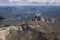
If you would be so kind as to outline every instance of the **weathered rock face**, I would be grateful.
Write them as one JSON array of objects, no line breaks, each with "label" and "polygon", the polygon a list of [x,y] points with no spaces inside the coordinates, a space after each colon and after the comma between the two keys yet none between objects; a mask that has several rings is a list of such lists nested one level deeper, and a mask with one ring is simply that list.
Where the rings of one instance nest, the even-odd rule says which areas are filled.
[{"label": "weathered rock face", "polygon": [[0,40],[5,40],[5,36],[6,32],[5,34],[6,30],[1,30],[0,33]]},{"label": "weathered rock face", "polygon": [[7,40],[48,40],[44,37],[46,36],[43,36],[43,33],[36,30],[27,25],[23,26],[24,27],[21,26],[23,30],[24,31],[20,31],[21,29],[16,30],[14,27],[12,30],[10,28],[9,34],[7,38]]},{"label": "weathered rock face", "polygon": [[[34,22],[34,21],[33,22],[23,23],[21,25],[13,25],[8,27],[5,27],[5,30],[6,30],[6,34],[4,33],[7,36],[5,38],[6,38],[6,40],[60,40],[60,22],[57,23],[55,22],[55,23],[48,23],[48,22],[37,22],[37,21]],[[3,31],[2,31],[3,32]],[[7,35],[8,34],[8,35]]]},{"label": "weathered rock face", "polygon": [[47,22],[56,22],[60,21],[60,19],[58,18],[54,19],[56,18],[45,17],[41,16],[34,16],[36,17],[32,18],[32,21],[36,21]]},{"label": "weathered rock face", "polygon": [[[19,26],[11,26],[9,31],[9,35],[7,36],[6,40],[59,40],[60,39],[60,35],[59,32],[60,34],[59,30],[59,25],[52,23],[42,23],[40,24],[37,22],[33,24],[32,23],[28,24],[23,24]],[[57,26],[58,28],[56,28]]]}]

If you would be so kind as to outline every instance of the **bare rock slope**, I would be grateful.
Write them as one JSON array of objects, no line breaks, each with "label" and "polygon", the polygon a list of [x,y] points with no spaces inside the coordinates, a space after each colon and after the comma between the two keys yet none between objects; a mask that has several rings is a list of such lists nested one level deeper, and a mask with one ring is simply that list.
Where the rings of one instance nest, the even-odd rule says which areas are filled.
[{"label": "bare rock slope", "polygon": [[59,22],[51,23],[44,22],[40,22],[36,21],[38,22],[31,22],[25,23],[20,25],[10,26],[9,30],[9,34],[6,36],[6,40],[60,40],[60,23]]}]

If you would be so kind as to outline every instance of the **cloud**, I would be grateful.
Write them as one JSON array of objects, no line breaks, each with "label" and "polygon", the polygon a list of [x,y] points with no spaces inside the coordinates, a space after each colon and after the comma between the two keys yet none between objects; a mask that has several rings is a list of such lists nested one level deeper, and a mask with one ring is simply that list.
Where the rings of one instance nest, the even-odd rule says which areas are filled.
[{"label": "cloud", "polygon": [[9,0],[9,2],[19,2],[21,0]]},{"label": "cloud", "polygon": [[0,0],[0,3],[6,3],[10,0]]},{"label": "cloud", "polygon": [[60,4],[60,0],[0,0],[0,4],[48,4],[46,3],[51,4]]},{"label": "cloud", "polygon": [[35,2],[36,3],[60,3],[60,0],[31,0],[31,3]]},{"label": "cloud", "polygon": [[46,0],[9,0],[9,2],[14,3],[46,3],[48,1]]}]

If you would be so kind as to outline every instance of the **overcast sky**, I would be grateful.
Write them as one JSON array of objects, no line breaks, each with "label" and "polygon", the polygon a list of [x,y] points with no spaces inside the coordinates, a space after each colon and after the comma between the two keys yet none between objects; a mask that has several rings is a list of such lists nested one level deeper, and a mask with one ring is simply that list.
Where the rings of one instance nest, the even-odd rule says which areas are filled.
[{"label": "overcast sky", "polygon": [[17,4],[21,5],[26,4],[60,4],[60,0],[0,0],[0,5],[7,4]]}]

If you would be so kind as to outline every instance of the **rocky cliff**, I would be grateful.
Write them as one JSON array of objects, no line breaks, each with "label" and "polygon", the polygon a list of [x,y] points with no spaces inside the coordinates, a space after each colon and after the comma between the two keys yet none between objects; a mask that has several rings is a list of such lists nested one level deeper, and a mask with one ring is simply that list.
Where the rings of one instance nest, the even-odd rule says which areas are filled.
[{"label": "rocky cliff", "polygon": [[18,25],[11,25],[7,27],[5,25],[4,29],[8,31],[5,33],[8,33],[8,36],[7,34],[5,38],[7,39],[5,40],[60,40],[60,22],[53,22],[55,23],[46,22],[34,21],[30,21],[32,22],[22,23]]}]

